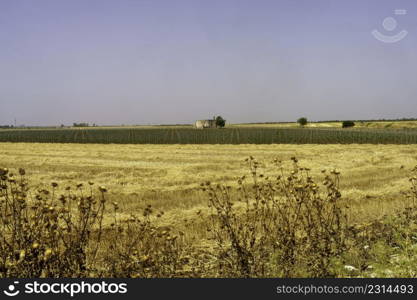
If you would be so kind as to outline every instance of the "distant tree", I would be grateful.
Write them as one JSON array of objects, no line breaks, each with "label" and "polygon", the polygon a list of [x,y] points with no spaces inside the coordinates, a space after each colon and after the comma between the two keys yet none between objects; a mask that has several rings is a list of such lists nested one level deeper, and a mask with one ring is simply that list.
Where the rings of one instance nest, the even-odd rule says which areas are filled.
[{"label": "distant tree", "polygon": [[354,127],[355,125],[356,124],[352,121],[343,121],[342,124],[342,128]]},{"label": "distant tree", "polygon": [[221,116],[217,116],[216,119],[216,127],[222,128],[225,127],[226,120],[224,120]]},{"label": "distant tree", "polygon": [[308,118],[302,117],[298,119],[297,122],[299,124],[301,125],[299,126],[303,126],[307,125],[308,122],[307,119]]},{"label": "distant tree", "polygon": [[89,127],[89,124],[87,123],[73,123],[73,127]]}]

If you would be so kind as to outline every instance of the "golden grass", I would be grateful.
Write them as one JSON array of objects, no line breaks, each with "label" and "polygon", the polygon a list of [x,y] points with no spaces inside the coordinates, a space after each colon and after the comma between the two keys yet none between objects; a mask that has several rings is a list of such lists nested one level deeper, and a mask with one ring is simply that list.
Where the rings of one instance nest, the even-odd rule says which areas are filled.
[{"label": "golden grass", "polygon": [[[204,181],[223,182],[234,185],[238,176],[248,172],[244,159],[251,155],[257,158],[260,163],[270,165],[274,158],[288,162],[293,155],[300,160],[300,165],[311,168],[313,175],[319,175],[322,168],[330,169],[335,168],[341,171],[341,194],[351,208],[353,220],[362,221],[390,214],[395,208],[402,208],[402,197],[399,191],[408,189],[407,172],[417,164],[417,147],[413,145],[117,145],[71,144],[5,143],[0,143],[0,167],[17,168],[25,168],[31,181],[30,185],[39,186],[55,181],[60,182],[61,187],[91,180],[98,184],[107,186],[111,198],[119,202],[121,215],[137,211],[149,204],[159,210],[165,210],[165,215],[159,222],[169,224],[175,223],[184,225],[184,219],[198,219],[195,213],[200,209],[205,210],[207,206],[207,196],[199,190],[199,184]],[[200,231],[197,227],[191,230]]]},{"label": "golden grass", "polygon": [[[323,258],[313,273],[303,267],[302,258],[299,266],[291,264],[285,276],[327,276],[326,273],[341,276],[349,275],[343,268],[346,263],[363,271],[362,276],[373,277],[392,268],[398,268],[386,276],[415,277],[415,269],[404,268],[402,263],[387,261],[393,252],[397,253],[407,265],[414,266],[416,261],[410,259],[414,245],[408,246],[409,240],[415,239],[415,215],[410,213],[410,199],[416,202],[417,147],[412,145],[126,145],[0,143],[0,167],[8,167],[12,173],[26,174],[31,188],[16,194],[18,203],[27,203],[18,197],[25,197],[35,205],[38,197],[55,182],[60,183],[51,195],[59,195],[66,187],[84,183],[85,192],[89,194],[89,180],[107,187],[106,199],[121,209],[107,211],[99,225],[107,235],[102,241],[96,236],[101,248],[88,247],[85,239],[80,239],[85,254],[92,249],[94,264],[97,253],[97,267],[89,276],[134,276],[147,277],[148,272],[135,274],[138,261],[148,265],[142,254],[153,250],[153,258],[160,258],[160,244],[154,242],[154,237],[145,229],[143,238],[148,241],[139,251],[139,261],[118,259],[132,257],[129,244],[133,235],[140,235],[142,225],[132,228],[121,237],[123,230],[113,224],[123,224],[130,219],[130,214],[142,215],[144,207],[154,212],[149,219],[162,233],[173,227],[181,237],[181,247],[172,249],[170,242],[162,248],[170,253],[156,265],[165,266],[165,258],[172,257],[175,266],[184,257],[192,257],[197,273],[184,268],[185,276],[265,276],[263,268],[270,260],[262,260],[271,250],[269,241],[259,238],[256,249],[251,246],[242,252],[240,248],[253,244],[245,244],[247,231],[251,228],[263,228],[262,224],[273,211],[268,211],[262,219],[251,210],[245,210],[242,202],[236,201],[243,196],[238,190],[227,186],[241,187],[245,191],[247,182],[237,184],[237,178],[254,171],[255,160],[250,159],[252,170],[245,161],[250,155],[256,157],[256,173],[259,180],[265,175],[277,175],[281,172],[272,162],[276,159],[283,162],[284,175],[276,185],[254,185],[246,195],[247,199],[265,199],[274,203],[278,196],[300,194],[300,198],[290,196],[284,201],[316,199],[306,196],[307,191],[314,192],[317,186],[323,185],[335,187],[334,193],[339,207],[349,206],[347,222],[343,221],[343,230],[335,230],[348,242],[323,248],[318,258]],[[254,230],[253,236],[284,238],[278,245],[287,245],[286,237],[297,237],[297,235],[274,232],[284,226],[276,224],[264,233]],[[81,270],[77,265],[85,265],[84,257],[75,255],[73,264],[67,268],[69,273],[58,273],[62,268],[51,265],[50,271],[63,276],[72,276]],[[24,248],[16,246],[15,252],[6,249],[6,253],[20,253],[16,266],[21,266],[21,257],[34,252],[30,233]],[[219,259],[234,249],[234,254],[222,262],[233,260],[229,274],[222,273],[224,267],[212,268]],[[299,258],[312,257],[318,253],[313,246],[320,245],[313,237],[311,251],[304,254],[305,244],[298,242]],[[329,178],[322,182],[322,169],[342,172],[334,181],[339,183],[329,185]],[[298,161],[297,169],[309,174],[287,178],[297,157]],[[176,272],[169,269],[155,270],[152,276],[175,276]],[[328,260],[327,249],[336,249],[334,263]],[[282,214],[280,220],[293,214],[282,210],[289,205],[274,211]],[[253,256],[257,262],[254,266],[260,269],[246,270]],[[302,215],[308,220],[311,206],[306,204],[306,209]],[[410,181],[414,189],[409,199],[402,193],[410,190]],[[59,255],[68,255],[57,248],[57,262],[64,262]],[[285,247],[273,255],[291,254]],[[40,231],[34,227],[21,232],[35,233]],[[209,181],[213,184],[205,183],[206,192],[201,191],[200,183]],[[46,211],[52,216],[50,204],[46,201]],[[375,274],[366,268],[375,263]],[[87,196],[88,203],[100,203]],[[6,210],[1,220],[6,220],[9,214]],[[29,276],[16,269],[18,276]],[[281,187],[283,192],[270,197]],[[323,206],[324,211],[339,211]],[[316,204],[335,203],[318,200]],[[240,266],[241,257],[249,259]],[[223,210],[230,208],[229,214],[222,214]],[[350,247],[351,254],[344,251],[345,247]],[[227,247],[219,252],[219,244]],[[331,195],[328,188],[323,197]],[[233,242],[236,236],[241,236],[237,243]],[[304,222],[294,222],[295,228]],[[219,240],[213,240],[213,230]],[[218,214],[208,207],[209,202]],[[285,255],[282,262],[290,261]],[[365,245],[373,251],[363,250]],[[107,258],[105,254],[113,254],[112,258]],[[111,261],[117,265],[106,266]],[[78,190],[82,198],[84,191]],[[382,218],[387,214],[392,218]],[[339,174],[332,171],[326,174]],[[219,182],[223,188],[216,187]],[[310,171],[299,167],[308,167]],[[229,231],[221,231],[227,227]],[[240,268],[236,274],[236,266]]]},{"label": "golden grass", "polygon": [[[361,122],[355,122],[355,128],[390,128],[394,129],[413,128],[417,128],[417,121],[365,121]],[[295,122],[288,122],[284,123],[277,123],[255,124],[231,124],[227,127],[242,127],[246,128],[250,127],[257,128],[261,127],[272,128],[297,128],[301,126]],[[342,128],[342,122],[321,122],[319,123],[308,123],[305,128]]]}]

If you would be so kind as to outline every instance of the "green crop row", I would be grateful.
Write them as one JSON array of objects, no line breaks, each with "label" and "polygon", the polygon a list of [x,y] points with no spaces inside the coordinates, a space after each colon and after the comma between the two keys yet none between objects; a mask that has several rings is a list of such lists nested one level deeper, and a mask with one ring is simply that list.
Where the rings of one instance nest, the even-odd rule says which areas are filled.
[{"label": "green crop row", "polygon": [[368,129],[309,129],[287,128],[283,129],[269,128],[234,128],[198,130],[191,128],[178,128],[174,129],[164,128],[153,128],[149,129],[137,128],[116,128],[112,129],[67,129],[45,130],[8,130],[0,131],[0,142],[29,142],[52,143],[101,143],[108,144],[112,143],[119,144],[280,144],[343,144],[358,143],[381,144],[417,144],[417,130]]}]

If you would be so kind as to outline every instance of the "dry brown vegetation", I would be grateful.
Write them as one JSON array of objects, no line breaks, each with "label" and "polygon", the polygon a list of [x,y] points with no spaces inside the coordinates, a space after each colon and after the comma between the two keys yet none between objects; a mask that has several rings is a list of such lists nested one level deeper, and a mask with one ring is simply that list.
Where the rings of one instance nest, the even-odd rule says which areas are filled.
[{"label": "dry brown vegetation", "polygon": [[[61,186],[74,185],[91,181],[106,185],[109,189],[108,199],[119,202],[119,214],[126,217],[132,212],[139,211],[149,204],[165,212],[164,217],[160,219],[160,223],[183,225],[183,218],[194,218],[197,211],[206,209],[207,196],[199,189],[200,183],[208,180],[215,183],[222,182],[236,187],[236,178],[248,173],[245,159],[251,155],[257,158],[261,165],[269,165],[276,158],[287,163],[292,156],[296,156],[302,165],[311,169],[312,175],[317,176],[323,168],[340,170],[342,174],[340,183],[344,198],[350,204],[353,218],[358,222],[367,221],[391,213],[394,209],[404,207],[400,192],[409,186],[405,174],[406,170],[417,164],[417,148],[413,145],[111,145],[53,144],[0,143],[0,165],[12,169],[25,168],[30,176],[30,185],[36,188],[46,188],[53,181],[61,182]],[[105,223],[109,222],[106,217]]]},{"label": "dry brown vegetation", "polygon": [[[413,121],[355,121],[355,128],[394,128],[398,129],[409,128],[417,128],[417,121]],[[299,124],[295,122],[289,122],[287,123],[278,123],[240,124],[234,124],[228,125],[231,127],[261,127],[278,128],[299,127]],[[304,127],[311,128],[338,128],[342,127],[342,122],[334,122],[331,121],[327,122],[310,122]]]},{"label": "dry brown vegetation", "polygon": [[[309,277],[338,276],[415,276],[416,224],[415,203],[417,192],[415,175],[410,174],[410,167],[416,164],[417,156],[413,146],[336,146],[290,146],[286,145],[262,146],[177,146],[0,144],[0,164],[12,170],[1,170],[1,213],[0,272],[2,277],[81,277],[87,276],[144,277],[238,277],[305,276]],[[107,186],[99,188],[90,180]],[[251,154],[262,159],[256,161]]]}]

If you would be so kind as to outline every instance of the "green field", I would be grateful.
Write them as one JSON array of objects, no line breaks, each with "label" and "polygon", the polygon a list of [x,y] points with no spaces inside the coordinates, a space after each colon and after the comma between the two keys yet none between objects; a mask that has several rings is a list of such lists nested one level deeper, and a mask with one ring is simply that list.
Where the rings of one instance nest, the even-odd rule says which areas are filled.
[{"label": "green field", "polygon": [[417,144],[417,129],[380,129],[358,128],[351,129],[329,128],[279,128],[257,127],[233,127],[221,129],[212,129],[198,130],[193,128],[181,127],[127,128],[110,128],[72,129],[38,129],[4,130],[0,131],[0,142],[29,142],[52,143],[87,143],[116,144]]}]

